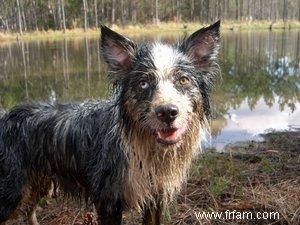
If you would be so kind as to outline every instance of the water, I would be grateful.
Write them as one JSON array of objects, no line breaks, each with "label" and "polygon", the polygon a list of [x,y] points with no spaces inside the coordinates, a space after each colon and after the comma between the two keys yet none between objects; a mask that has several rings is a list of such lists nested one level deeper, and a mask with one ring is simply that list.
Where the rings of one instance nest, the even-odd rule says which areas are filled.
[{"label": "water", "polygon": [[[223,34],[220,62],[222,73],[222,77],[215,86],[213,96],[213,107],[212,138],[211,145],[220,150],[227,144],[232,142],[259,139],[258,134],[271,130],[282,130],[300,127],[300,30],[290,31],[259,31],[227,32]],[[42,41],[19,43],[0,43],[0,107],[8,109],[21,102],[28,101],[78,101],[90,98],[103,98],[109,94],[107,88],[108,84],[105,75],[106,68],[100,56],[98,39],[92,39],[78,38],[59,41]],[[159,34],[149,37],[132,38],[138,41],[161,39],[167,41],[175,41],[180,34],[173,35],[169,34]]]}]

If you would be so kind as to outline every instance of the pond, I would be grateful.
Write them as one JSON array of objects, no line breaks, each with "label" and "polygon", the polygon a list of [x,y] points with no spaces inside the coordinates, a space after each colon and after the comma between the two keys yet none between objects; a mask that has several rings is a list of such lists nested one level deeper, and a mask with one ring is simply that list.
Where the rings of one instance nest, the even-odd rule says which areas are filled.
[{"label": "pond", "polygon": [[[211,125],[212,137],[209,146],[222,150],[227,143],[255,139],[259,139],[258,134],[271,130],[300,129],[300,30],[285,31],[254,31],[226,32],[222,34],[222,44],[220,56],[221,76],[217,78],[212,97],[213,103],[213,121]],[[106,77],[106,68],[100,55],[98,38],[74,38],[70,39],[47,41],[21,42],[0,43],[0,107],[7,109],[26,101],[78,101],[93,98],[103,98],[109,95]],[[158,39],[170,42],[177,40],[180,35],[166,33],[153,35],[150,37],[140,36],[131,39],[139,41]]]}]

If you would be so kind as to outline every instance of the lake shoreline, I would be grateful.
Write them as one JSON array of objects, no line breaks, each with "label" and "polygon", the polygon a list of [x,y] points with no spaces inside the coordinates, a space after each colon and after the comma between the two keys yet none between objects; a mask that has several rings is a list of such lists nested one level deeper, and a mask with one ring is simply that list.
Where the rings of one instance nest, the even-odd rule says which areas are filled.
[{"label": "lake shoreline", "polygon": [[[3,41],[33,40],[31,41],[37,40],[60,39],[68,38],[85,37],[96,37],[100,36],[99,29],[95,28],[90,28],[85,33],[84,29],[78,28],[73,29],[67,29],[65,33],[61,30],[42,30],[26,32],[23,32],[23,36],[16,32],[0,32],[0,41],[5,42]],[[131,36],[150,34],[154,32],[160,32],[164,33],[171,32],[176,32],[180,33],[185,32],[191,32],[196,30],[200,27],[206,26],[209,24],[197,23],[190,23],[192,22],[184,23],[185,22],[177,23],[171,22],[163,23],[156,24],[143,24],[131,25],[119,26],[114,24],[110,26],[112,29],[123,34]],[[267,21],[249,21],[239,22],[223,21],[221,27],[222,31],[256,30],[267,30],[300,29],[300,22],[298,21],[277,22]]]}]

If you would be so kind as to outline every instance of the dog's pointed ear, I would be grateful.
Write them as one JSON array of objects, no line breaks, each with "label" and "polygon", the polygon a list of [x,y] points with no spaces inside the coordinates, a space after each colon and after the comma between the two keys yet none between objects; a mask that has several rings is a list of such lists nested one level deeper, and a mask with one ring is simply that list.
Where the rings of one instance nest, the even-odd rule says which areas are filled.
[{"label": "dog's pointed ear", "polygon": [[220,21],[217,22],[210,26],[201,29],[195,32],[186,39],[183,42],[180,47],[181,51],[188,55],[199,68],[204,69],[209,69],[212,61],[214,60],[218,53],[220,40]]},{"label": "dog's pointed ear", "polygon": [[132,67],[133,62],[134,58],[134,54],[136,47],[134,43],[132,41],[125,37],[113,31],[107,27],[105,26],[101,26],[101,46],[102,54],[105,60],[108,64],[113,73],[118,74],[123,73],[129,71]]}]

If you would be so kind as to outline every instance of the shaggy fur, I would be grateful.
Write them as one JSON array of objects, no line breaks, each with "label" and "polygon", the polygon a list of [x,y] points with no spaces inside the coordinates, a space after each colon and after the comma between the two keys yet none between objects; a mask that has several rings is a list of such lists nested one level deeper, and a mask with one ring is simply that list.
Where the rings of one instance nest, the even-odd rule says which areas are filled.
[{"label": "shaggy fur", "polygon": [[110,70],[109,77],[114,85],[114,93],[109,100],[64,104],[34,103],[17,106],[2,116],[0,120],[0,224],[21,211],[26,211],[32,224],[37,224],[35,209],[38,200],[47,194],[51,185],[51,179],[57,181],[63,191],[75,197],[83,197],[95,204],[99,224],[111,225],[121,225],[123,211],[127,209],[137,209],[144,214],[143,223],[157,225],[161,223],[162,208],[171,200],[185,178],[192,159],[198,149],[210,114],[209,95],[212,77],[217,70],[216,57],[219,45],[219,21],[212,26],[201,29],[174,46],[162,43],[145,43],[138,46],[128,39],[105,27],[101,29],[102,36],[101,41],[102,52]]}]

